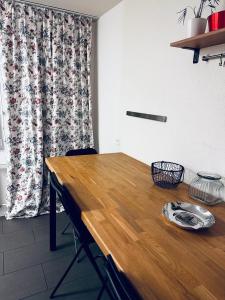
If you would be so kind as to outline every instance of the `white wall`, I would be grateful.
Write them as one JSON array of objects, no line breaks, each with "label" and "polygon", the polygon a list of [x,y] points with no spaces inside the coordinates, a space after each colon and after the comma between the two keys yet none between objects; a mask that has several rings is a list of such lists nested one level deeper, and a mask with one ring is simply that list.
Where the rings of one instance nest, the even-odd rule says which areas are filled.
[{"label": "white wall", "polygon": [[[101,152],[111,152],[116,151],[115,140],[120,139],[120,150],[149,164],[153,161],[160,160],[176,161],[182,164],[188,169],[195,171],[202,170],[219,173],[225,177],[225,69],[218,66],[218,60],[207,63],[201,62],[196,65],[192,64],[193,53],[190,51],[172,48],[168,45],[172,42],[185,37],[185,27],[178,24],[176,12],[186,6],[187,0],[164,1],[160,0],[125,0],[116,7],[100,18],[98,26],[99,76],[99,140]],[[162,123],[125,116],[127,110],[168,116],[168,123]],[[203,50],[201,54],[208,54],[225,51],[225,45]]]},{"label": "white wall", "polygon": [[123,50],[122,43],[123,42],[122,37],[123,33],[122,29],[123,25],[123,3],[121,3],[101,18],[98,22],[98,83],[99,81],[98,90],[98,116],[99,148],[101,152],[117,152],[120,148],[119,142],[120,136],[120,129],[119,116],[121,113],[121,94],[122,72],[122,54]]}]

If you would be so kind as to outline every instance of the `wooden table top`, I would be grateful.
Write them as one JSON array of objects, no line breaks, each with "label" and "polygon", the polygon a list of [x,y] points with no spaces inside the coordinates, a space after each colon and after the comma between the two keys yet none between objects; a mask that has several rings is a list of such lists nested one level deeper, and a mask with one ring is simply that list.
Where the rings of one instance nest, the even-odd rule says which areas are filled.
[{"label": "wooden table top", "polygon": [[162,207],[166,202],[180,200],[200,204],[188,198],[187,185],[181,184],[176,190],[167,190],[159,188],[153,184],[150,173],[150,167],[122,153],[84,156],[48,158],[46,162],[51,171],[55,172],[60,182],[66,186],[82,210],[82,219],[105,255],[111,254],[119,267],[126,275],[144,299],[205,299],[225,299],[225,205],[221,204],[213,207],[204,206],[213,213],[216,219],[216,224],[207,231],[198,232],[186,231],[165,222],[161,215]]}]

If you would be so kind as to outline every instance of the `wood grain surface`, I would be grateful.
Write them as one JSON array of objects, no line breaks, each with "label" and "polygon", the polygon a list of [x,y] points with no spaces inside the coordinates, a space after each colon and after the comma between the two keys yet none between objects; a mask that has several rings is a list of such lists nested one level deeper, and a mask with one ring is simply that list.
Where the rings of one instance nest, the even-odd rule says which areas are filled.
[{"label": "wood grain surface", "polygon": [[204,48],[217,45],[224,44],[225,42],[225,28],[223,28],[218,30],[205,33],[192,37],[177,41],[170,44],[171,47],[185,48],[198,49]]},{"label": "wood grain surface", "polygon": [[[175,190],[161,189],[153,184],[150,173],[150,167],[122,153],[72,157],[47,158],[46,162],[50,170],[55,172],[59,181],[67,187],[82,211],[82,218],[104,254],[111,254],[119,267],[126,275],[136,288],[143,299],[175,299],[179,300],[186,299],[216,299],[221,300],[225,299],[225,205],[221,204],[213,207],[208,207],[188,198],[188,185],[182,184]],[[190,202],[201,205],[211,211],[216,219],[216,224],[211,228],[205,231],[194,232],[183,230],[165,221],[161,213],[163,205],[167,202],[177,200]]]}]

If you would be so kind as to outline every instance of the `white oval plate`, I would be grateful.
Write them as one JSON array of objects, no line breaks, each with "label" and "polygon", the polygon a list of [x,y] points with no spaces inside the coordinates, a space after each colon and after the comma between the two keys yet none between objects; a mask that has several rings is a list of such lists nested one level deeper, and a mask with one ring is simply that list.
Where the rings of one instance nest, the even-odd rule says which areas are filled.
[{"label": "white oval plate", "polygon": [[201,229],[208,228],[215,224],[215,219],[214,217],[209,211],[202,207],[198,205],[194,205],[190,203],[182,202],[168,202],[163,208],[162,213],[168,221],[169,221],[184,229],[191,230],[197,230]]}]

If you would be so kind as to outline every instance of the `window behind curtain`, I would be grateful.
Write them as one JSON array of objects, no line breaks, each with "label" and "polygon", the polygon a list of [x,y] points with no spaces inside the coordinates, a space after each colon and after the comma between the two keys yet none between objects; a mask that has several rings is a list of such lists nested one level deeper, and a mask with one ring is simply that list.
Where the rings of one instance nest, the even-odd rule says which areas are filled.
[{"label": "window behind curtain", "polygon": [[2,104],[3,100],[2,97],[3,99],[2,90],[2,61],[1,48],[0,50],[0,71],[1,69],[0,74],[0,149],[1,151],[4,147],[3,140],[3,115]]},{"label": "window behind curtain", "polygon": [[3,150],[4,148],[4,138],[5,140],[4,131],[4,105],[5,107],[4,103],[3,86],[2,69],[3,69],[2,64],[2,59],[1,50],[1,46],[0,49],[0,150]]}]

